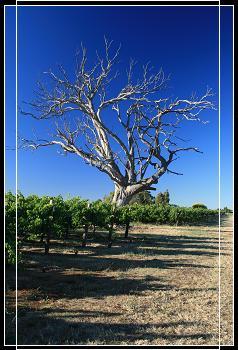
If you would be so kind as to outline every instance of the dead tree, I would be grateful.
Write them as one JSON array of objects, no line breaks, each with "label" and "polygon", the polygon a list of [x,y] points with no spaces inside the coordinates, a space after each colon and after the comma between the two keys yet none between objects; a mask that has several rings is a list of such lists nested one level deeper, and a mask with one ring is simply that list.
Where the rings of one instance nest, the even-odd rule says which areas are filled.
[{"label": "dead tree", "polygon": [[97,60],[93,67],[88,67],[86,50],[84,47],[77,56],[77,65],[75,73],[75,79],[71,79],[64,68],[60,65],[58,74],[51,71],[47,72],[50,82],[49,87],[39,81],[36,100],[29,103],[29,110],[21,112],[40,121],[49,119],[53,119],[52,132],[49,138],[23,139],[22,147],[31,147],[35,149],[48,146],[59,146],[64,154],[74,154],[82,158],[86,163],[97,168],[108,175],[114,183],[115,187],[113,202],[119,206],[127,204],[134,194],[147,190],[153,190],[161,177],[166,173],[181,174],[171,169],[171,164],[176,160],[179,153],[186,151],[200,152],[197,147],[180,145],[186,140],[178,136],[177,131],[182,122],[200,122],[200,112],[215,108],[210,98],[213,94],[210,88],[199,98],[194,94],[189,98],[164,98],[164,91],[169,80],[161,68],[158,73],[153,73],[153,69],[147,64],[142,67],[141,74],[135,77],[135,62],[131,61],[122,87],[122,80],[115,84],[118,72],[114,70],[118,59],[120,48],[112,53],[112,42],[105,41],[105,53],[103,57],[97,54]]}]

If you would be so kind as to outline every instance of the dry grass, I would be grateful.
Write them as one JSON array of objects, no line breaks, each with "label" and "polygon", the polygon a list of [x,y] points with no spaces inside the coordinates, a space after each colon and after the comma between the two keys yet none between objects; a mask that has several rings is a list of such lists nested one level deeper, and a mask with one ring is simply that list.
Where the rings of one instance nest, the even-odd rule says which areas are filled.
[{"label": "dry grass", "polygon": [[[81,344],[96,345],[103,344],[138,345],[172,345],[206,344],[213,345],[218,343],[218,230],[216,226],[180,227],[142,225],[134,227],[131,233],[133,240],[131,244],[120,238],[120,233],[112,248],[108,249],[103,242],[91,243],[84,249],[78,247],[78,254],[74,255],[74,248],[80,243],[73,240],[64,245],[56,240],[49,256],[45,257],[42,247],[36,245],[23,247],[26,264],[18,272],[18,344]],[[230,227],[224,227],[222,234],[221,276],[222,280],[221,297],[221,340],[223,344],[232,344],[232,248],[231,243],[232,233]],[[10,313],[14,305],[14,290],[8,290],[7,308]],[[8,340],[13,338],[12,328],[8,328]],[[44,273],[42,267],[48,268]]]}]

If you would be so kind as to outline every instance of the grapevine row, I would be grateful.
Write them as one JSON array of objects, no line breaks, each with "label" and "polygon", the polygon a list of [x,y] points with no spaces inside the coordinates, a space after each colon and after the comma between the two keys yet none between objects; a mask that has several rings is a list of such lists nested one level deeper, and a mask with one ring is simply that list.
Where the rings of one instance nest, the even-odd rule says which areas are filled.
[{"label": "grapevine row", "polygon": [[[218,214],[218,210],[213,210],[202,208],[175,207],[168,205],[149,204],[143,205],[138,203],[117,208],[111,204],[100,200],[90,202],[79,197],[64,200],[62,196],[50,197],[46,196],[40,197],[36,195],[24,196],[20,193],[17,196],[17,234],[20,240],[38,240],[45,245],[45,254],[49,253],[50,241],[52,238],[61,239],[68,239],[70,232],[83,228],[82,242],[82,246],[85,247],[87,243],[87,238],[89,230],[96,234],[97,227],[108,231],[108,247],[112,246],[112,235],[116,226],[121,225],[125,226],[125,238],[128,237],[130,222],[176,225],[193,224],[198,224],[212,218],[216,218]],[[15,263],[15,233],[16,199],[14,194],[9,192],[5,195],[6,229],[6,243],[7,261]]]}]

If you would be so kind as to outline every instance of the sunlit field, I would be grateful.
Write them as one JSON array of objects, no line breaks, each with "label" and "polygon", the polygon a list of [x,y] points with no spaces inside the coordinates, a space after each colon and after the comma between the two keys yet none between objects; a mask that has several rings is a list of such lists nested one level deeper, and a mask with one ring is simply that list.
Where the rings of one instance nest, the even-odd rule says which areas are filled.
[{"label": "sunlit field", "polygon": [[[122,344],[126,345],[207,344],[218,344],[218,280],[218,247],[219,239],[217,226],[183,226],[177,227],[146,225],[134,225],[127,241],[119,231],[111,249],[107,248],[104,241],[99,239],[105,234],[98,234],[98,241],[89,242],[87,248],[82,248],[77,238],[78,233],[71,234],[71,239],[64,242],[53,240],[50,253],[46,258],[43,248],[37,243],[22,246],[24,265],[18,270],[18,344]],[[221,235],[221,339],[223,344],[232,344],[232,230],[230,217],[223,224]],[[14,274],[9,271],[8,276],[7,307],[7,320],[14,325]],[[7,343],[14,342],[14,327],[7,327]]]}]

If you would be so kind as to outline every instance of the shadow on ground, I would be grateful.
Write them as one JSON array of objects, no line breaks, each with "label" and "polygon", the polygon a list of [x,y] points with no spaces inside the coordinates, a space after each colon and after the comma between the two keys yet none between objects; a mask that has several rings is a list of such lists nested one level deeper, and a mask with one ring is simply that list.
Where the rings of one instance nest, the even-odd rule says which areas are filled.
[{"label": "shadow on ground", "polygon": [[[213,335],[208,332],[200,333],[194,330],[194,322],[146,323],[130,323],[130,321],[115,323],[115,319],[120,313],[115,311],[113,304],[110,311],[84,310],[83,305],[85,298],[91,298],[102,303],[105,297],[128,295],[136,297],[150,291],[168,291],[172,289],[176,291],[176,287],[166,281],[165,277],[154,277],[150,269],[165,269],[169,270],[178,268],[211,269],[215,267],[204,263],[198,259],[199,263],[192,261],[197,256],[212,258],[218,255],[218,238],[203,235],[181,234],[175,236],[152,234],[136,234],[131,235],[132,242],[119,236],[114,240],[112,249],[106,248],[106,242],[98,241],[97,245],[89,239],[87,247],[83,249],[74,237],[64,243],[56,242],[52,245],[50,254],[45,257],[43,248],[38,244],[25,244],[23,254],[26,263],[18,270],[18,340],[19,344],[83,344],[87,343],[96,344],[118,344],[123,341],[127,344],[134,344],[140,340],[146,344],[162,344],[165,340],[174,344],[178,341],[185,341],[193,340],[194,345],[199,338],[205,343],[210,341]],[[77,310],[69,310],[66,303],[66,309],[61,309],[56,305],[59,299],[71,300],[75,299],[78,304]],[[217,288],[181,288],[184,292],[215,291]],[[47,308],[43,310],[38,307],[29,308],[29,306],[46,301]],[[131,269],[143,269],[143,277],[137,274],[136,270],[128,275],[124,273]],[[173,334],[173,327],[178,326],[180,331]],[[74,254],[73,249],[77,249],[79,254]]]},{"label": "shadow on ground", "polygon": [[[206,341],[214,336],[209,333],[192,332],[189,328],[196,326],[196,322],[185,322],[185,321],[165,323],[144,324],[140,323],[114,323],[110,322],[111,313],[95,311],[91,313],[91,316],[98,318],[102,316],[106,318],[104,323],[100,322],[85,322],[84,317],[87,316],[88,311],[81,310],[67,311],[65,317],[65,310],[53,310],[59,314],[56,319],[56,316],[51,317],[51,312],[36,311],[32,314],[30,310],[25,309],[18,327],[21,327],[21,332],[18,338],[19,344],[52,344],[56,345],[69,344],[116,344],[122,341],[128,345],[135,344],[135,341],[144,341],[144,344],[159,343],[165,339],[174,343],[177,340],[202,339]],[[180,327],[181,334],[172,332],[173,327]],[[31,328],[37,329],[38,331],[31,332]],[[74,318],[74,322],[69,320]]]},{"label": "shadow on ground", "polygon": [[[89,297],[93,298],[100,299],[106,296],[126,295],[131,294],[137,295],[143,291],[156,290],[163,290],[172,288],[173,287],[162,283],[160,279],[155,278],[147,280],[146,277],[143,279],[117,278],[113,276],[103,276],[103,274],[96,273],[84,274],[80,271],[74,270],[73,272],[69,271],[59,271],[61,270],[44,273],[37,271],[27,273],[27,278],[22,278],[19,275],[18,286],[18,291],[25,290],[29,288],[36,291],[27,299],[30,300],[52,299],[57,300],[61,298],[73,299],[77,298],[78,299]],[[29,279],[31,281],[29,287]]]},{"label": "shadow on ground", "polygon": [[[119,274],[131,269],[165,269],[188,268],[215,268],[205,263],[194,263],[189,260],[180,258],[180,255],[191,257],[195,255],[201,256],[212,257],[218,255],[218,246],[217,238],[210,238],[202,236],[198,237],[190,235],[169,236],[163,235],[146,235],[146,241],[143,235],[137,234],[131,244],[119,238],[114,242],[114,246],[109,249],[102,244],[95,247],[89,242],[88,247],[84,248],[77,246],[78,252],[77,256],[70,250],[63,253],[54,252],[54,248],[59,250],[59,243],[53,245],[51,253],[46,257],[43,253],[43,248],[37,251],[25,250],[23,253],[26,263],[19,272],[18,283],[18,290],[30,289],[37,289],[40,298],[44,296],[51,298],[82,298],[89,297],[102,298],[109,295],[136,294],[149,290],[171,289],[173,286],[167,285],[160,279],[150,276],[146,276],[146,270],[144,278],[129,278]],[[164,258],[166,255],[169,259]]]}]

